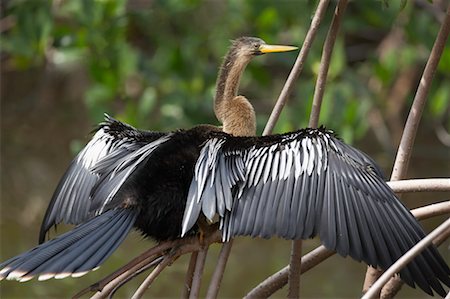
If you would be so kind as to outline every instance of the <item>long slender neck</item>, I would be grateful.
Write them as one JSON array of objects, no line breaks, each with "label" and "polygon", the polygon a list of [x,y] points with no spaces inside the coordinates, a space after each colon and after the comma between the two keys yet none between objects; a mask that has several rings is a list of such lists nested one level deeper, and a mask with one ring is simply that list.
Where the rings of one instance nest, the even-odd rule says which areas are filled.
[{"label": "long slender neck", "polygon": [[227,104],[233,100],[237,96],[238,92],[240,77],[251,58],[252,57],[248,57],[240,56],[236,49],[231,49],[227,55],[220,69],[216,84],[216,91],[214,109],[216,116],[220,122],[224,123],[224,112],[226,109]]}]

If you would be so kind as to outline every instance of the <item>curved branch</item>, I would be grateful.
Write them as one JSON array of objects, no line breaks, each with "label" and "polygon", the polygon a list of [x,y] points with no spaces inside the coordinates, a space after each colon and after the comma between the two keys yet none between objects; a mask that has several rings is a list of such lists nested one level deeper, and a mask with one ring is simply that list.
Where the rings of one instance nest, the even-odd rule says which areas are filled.
[{"label": "curved branch", "polygon": [[368,291],[364,295],[361,299],[368,299],[377,297],[382,287],[389,281],[391,277],[397,273],[411,261],[414,257],[418,255],[426,248],[432,243],[432,240],[442,234],[450,235],[450,217],[442,224],[423,239],[412,248],[399,259],[388,269],[384,273]]}]

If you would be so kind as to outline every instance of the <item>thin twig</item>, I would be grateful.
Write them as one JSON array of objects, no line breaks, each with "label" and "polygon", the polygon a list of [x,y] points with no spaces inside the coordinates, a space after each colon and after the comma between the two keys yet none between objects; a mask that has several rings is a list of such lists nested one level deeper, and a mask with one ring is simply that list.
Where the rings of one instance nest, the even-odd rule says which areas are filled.
[{"label": "thin twig", "polygon": [[309,127],[314,128],[318,126],[319,115],[325,89],[329,67],[334,46],[339,29],[342,18],[348,3],[348,0],[340,0],[337,5],[334,14],[326,39],[324,43],[322,56],[317,79],[315,86],[315,90],[313,100],[312,108],[309,121]]},{"label": "thin twig", "polygon": [[[276,273],[266,279],[248,293],[245,297],[246,299],[261,298],[267,298],[287,284],[288,280],[289,270],[290,266],[288,265]],[[336,253],[327,249],[322,245],[306,254],[302,257],[301,268],[301,272],[302,274],[308,271],[318,264]]]},{"label": "thin twig", "polygon": [[[170,247],[172,257],[177,257],[187,253],[201,250],[206,244],[221,243],[221,235],[220,231],[217,231],[212,234],[207,236],[201,243],[197,236],[164,242],[150,249],[134,259],[114,273],[120,272],[119,276],[115,276],[115,279],[108,279],[108,283],[104,283],[111,275],[90,287],[80,292],[75,296],[79,296],[91,290],[98,291],[92,298],[106,298],[118,283],[119,284],[121,279],[126,279],[127,275],[132,275],[133,271],[136,271],[148,264],[149,261],[144,258],[148,255],[157,254],[163,254],[167,252]],[[96,288],[92,286],[104,285],[102,288]],[[135,260],[140,260],[140,263],[136,263]],[[132,264],[135,266],[130,266]]]},{"label": "thin twig", "polygon": [[183,291],[181,297],[182,299],[186,299],[190,297],[189,296],[192,284],[194,269],[195,271],[195,267],[198,256],[198,251],[196,251],[191,254],[189,265],[186,273],[185,280],[185,285],[184,283]]},{"label": "thin twig", "polygon": [[[289,265],[267,278],[249,292],[246,296],[247,299],[254,298],[267,298],[287,284],[288,280],[289,269]],[[410,211],[417,219],[422,220],[446,214],[450,212],[450,201],[437,203],[414,209]],[[301,273],[304,273],[325,260],[329,257],[335,254],[335,252],[328,250],[322,245],[302,257],[302,262]],[[440,235],[436,241],[437,242],[432,241],[437,247],[445,240]]]},{"label": "thin twig", "polygon": [[442,234],[449,233],[450,231],[450,217],[442,224],[423,239],[419,242],[412,248],[400,258],[388,269],[384,273],[368,291],[364,295],[361,299],[377,298],[381,289],[389,280],[393,275],[397,273],[411,261],[414,257],[418,255],[432,243],[432,240]]},{"label": "thin twig", "polygon": [[[450,31],[450,4],[447,8],[446,16],[437,36],[425,68],[406,122],[405,127],[397,153],[391,177],[391,181],[399,180],[405,177],[407,172],[409,160],[411,155],[413,145],[422,114],[426,101],[428,92],[444,48]],[[376,269],[369,267],[367,271],[363,287],[363,293],[367,291],[379,276],[382,273]]]},{"label": "thin twig", "polygon": [[120,280],[120,283],[112,289],[108,297],[108,299],[112,299],[116,292],[124,285],[137,276],[151,268],[158,265],[164,260],[164,256],[160,256],[160,257],[145,265],[139,269],[136,269],[138,270],[132,272],[132,274],[125,278]]},{"label": "thin twig", "polygon": [[[348,2],[347,0],[340,0],[336,6],[333,18],[324,44],[318,77],[316,83],[311,113],[309,123],[309,127],[313,128],[317,127],[319,118],[321,103],[322,103],[331,57],[336,39],[339,30],[340,24]],[[292,244],[290,264],[289,284],[288,295],[289,298],[298,298],[299,296],[301,260],[301,254],[302,240],[295,240]]]},{"label": "thin twig", "polygon": [[208,250],[208,246],[199,251],[197,259],[193,278],[192,285],[189,297],[191,299],[195,299],[199,298],[200,289],[201,285],[201,280],[205,263],[207,255]]},{"label": "thin twig", "polygon": [[173,256],[170,256],[170,255],[165,257],[163,261],[155,267],[155,268],[139,287],[136,291],[131,298],[132,299],[140,299],[144,294],[147,289],[150,285],[161,272],[164,269],[172,262],[173,262]]},{"label": "thin twig", "polygon": [[286,103],[289,96],[292,92],[293,87],[296,80],[303,69],[307,56],[314,40],[320,24],[324,16],[329,0],[320,0],[308,31],[301,49],[294,65],[282,90],[273,109],[268,121],[264,130],[263,135],[270,135],[276,123],[283,108]]},{"label": "thin twig", "polygon": [[156,255],[161,255],[165,251],[174,246],[179,240],[169,241],[161,243],[151,248],[133,259],[125,265],[101,280],[93,284],[77,293],[73,298],[78,298],[88,292],[93,291],[99,291],[103,290],[105,286],[118,277],[124,273],[135,267],[137,265],[142,263],[142,262],[154,257]]},{"label": "thin twig", "polygon": [[231,251],[233,240],[230,240],[230,241],[224,244],[223,244],[218,260],[215,270],[211,279],[207,293],[206,298],[210,299],[217,298],[218,293],[223,276],[226,265],[229,255]]}]

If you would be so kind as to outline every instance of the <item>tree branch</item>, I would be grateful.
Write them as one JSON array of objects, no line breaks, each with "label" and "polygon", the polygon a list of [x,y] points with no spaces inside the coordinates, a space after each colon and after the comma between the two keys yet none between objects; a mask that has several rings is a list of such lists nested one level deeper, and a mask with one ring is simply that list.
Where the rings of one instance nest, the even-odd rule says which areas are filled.
[{"label": "tree branch", "polygon": [[446,16],[439,32],[426,65],[409,114],[406,122],[404,131],[401,139],[392,174],[391,180],[396,180],[405,178],[415,138],[430,87],[440,59],[446,44],[450,30],[450,5],[448,6]]},{"label": "tree branch", "polygon": [[185,278],[185,282],[183,290],[181,297],[182,299],[186,299],[189,298],[190,292],[192,285],[193,275],[198,255],[198,252],[194,251],[191,255],[189,265],[186,274]]},{"label": "tree branch", "polygon": [[296,80],[303,69],[304,65],[310,49],[314,40],[320,24],[325,14],[325,12],[329,2],[329,0],[320,0],[308,31],[298,56],[294,65],[282,90],[273,109],[268,121],[264,130],[263,135],[271,134],[276,123],[283,108],[286,103],[289,96],[292,92],[293,87]]},{"label": "tree branch", "polygon": [[[266,279],[257,286],[250,291],[245,297],[246,299],[267,298],[287,284],[288,280],[289,270],[290,266],[288,265],[276,273]],[[302,274],[308,271],[318,264],[325,260],[336,253],[327,249],[322,245],[306,254],[301,259],[301,274]]]},{"label": "tree branch", "polygon": [[404,267],[413,259],[432,243],[432,240],[442,234],[450,235],[450,219],[447,220],[418,243],[406,253],[399,259],[388,269],[384,273],[368,291],[364,295],[362,299],[376,298],[384,285],[388,282],[391,277],[397,273]]},{"label": "tree branch", "polygon": [[218,293],[223,276],[226,265],[229,255],[231,251],[233,240],[230,240],[230,241],[224,244],[223,244],[219,257],[217,264],[210,283],[206,297],[207,298],[211,299],[212,298],[217,298]]},{"label": "tree branch", "polygon": [[132,299],[141,299],[147,289],[160,273],[172,262],[173,262],[173,256],[166,256],[162,262],[156,266],[156,267],[138,288],[131,298]]},{"label": "tree branch", "polygon": [[324,41],[323,51],[314,93],[312,108],[309,121],[309,127],[314,128],[318,126],[319,115],[325,89],[329,67],[334,46],[341,22],[344,13],[348,3],[348,0],[340,0],[337,5],[334,14],[325,42]]},{"label": "tree branch", "polygon": [[199,298],[199,294],[201,285],[201,280],[207,255],[208,250],[208,246],[206,246],[199,251],[196,263],[195,268],[192,284],[192,288],[191,288],[189,297],[190,299],[194,299]]},{"label": "tree branch", "polygon": [[[400,142],[391,177],[391,181],[395,181],[404,178],[407,172],[409,160],[411,155],[412,149],[417,131],[430,87],[439,61],[446,44],[450,30],[450,4],[447,8],[446,15],[435,41],[435,42],[421,78],[411,109],[406,122],[404,131]],[[363,287],[363,292],[367,291],[381,273],[381,272],[373,268],[369,267],[366,273],[366,276]]]},{"label": "tree branch", "polygon": [[444,191],[445,192],[450,191],[450,178],[428,178],[426,179],[413,179],[393,181],[387,182],[387,183],[395,193],[417,192]]}]

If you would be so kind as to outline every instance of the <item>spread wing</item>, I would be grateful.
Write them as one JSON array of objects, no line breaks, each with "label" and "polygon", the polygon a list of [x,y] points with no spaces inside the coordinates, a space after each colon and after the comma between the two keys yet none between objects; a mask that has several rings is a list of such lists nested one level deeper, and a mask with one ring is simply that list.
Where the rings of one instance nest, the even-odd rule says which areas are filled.
[{"label": "spread wing", "polygon": [[[224,242],[237,235],[259,236],[266,238],[277,236],[288,239],[304,239],[319,235],[324,245],[344,256],[348,255],[375,267],[386,269],[425,235],[419,223],[402,204],[385,182],[380,171],[372,159],[363,153],[345,144],[335,137],[332,132],[321,129],[306,129],[292,133],[261,137],[234,137],[224,134],[211,139],[203,147],[195,168],[194,176],[190,188],[182,228],[184,234],[196,221],[201,211],[211,222],[217,213],[221,220],[220,226]],[[415,282],[428,293],[432,293],[430,287],[440,293],[445,294],[439,280],[450,286],[449,269],[434,247],[429,247],[401,272],[402,279],[413,287]]]},{"label": "spread wing", "polygon": [[[147,131],[141,131],[105,115],[105,121],[99,125],[99,128],[90,141],[73,160],[58,184],[46,212],[41,228],[39,240],[42,243],[48,230],[54,225],[63,222],[71,224],[79,224],[92,216],[92,206],[93,202],[91,194],[95,186],[97,186],[101,178],[102,173],[111,178],[111,174],[107,175],[108,171],[116,169],[116,173],[121,173],[123,179],[123,169],[126,173],[131,169],[133,164],[149,147],[148,145],[166,135],[167,134]],[[103,187],[103,192],[108,187]],[[126,162],[127,160],[131,155],[131,159]]]}]

